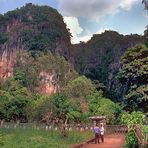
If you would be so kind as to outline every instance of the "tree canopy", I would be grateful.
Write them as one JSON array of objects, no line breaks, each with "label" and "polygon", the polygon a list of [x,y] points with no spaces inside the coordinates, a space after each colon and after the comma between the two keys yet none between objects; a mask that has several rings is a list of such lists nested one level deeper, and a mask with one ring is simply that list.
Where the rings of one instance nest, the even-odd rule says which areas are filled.
[{"label": "tree canopy", "polygon": [[143,105],[148,103],[148,48],[144,45],[138,45],[133,48],[129,48],[125,53],[122,59],[122,62],[123,66],[119,73],[118,77],[121,82],[121,83],[126,84],[126,85],[128,88],[127,93],[125,97],[126,107],[129,111],[136,110],[147,111],[148,107],[147,109],[148,106],[143,106]]}]

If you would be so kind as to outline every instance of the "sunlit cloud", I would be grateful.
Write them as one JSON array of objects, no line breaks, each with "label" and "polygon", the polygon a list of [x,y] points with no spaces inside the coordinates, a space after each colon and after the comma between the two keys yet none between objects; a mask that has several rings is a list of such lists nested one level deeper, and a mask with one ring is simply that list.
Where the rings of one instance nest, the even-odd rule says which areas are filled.
[{"label": "sunlit cloud", "polygon": [[98,20],[103,16],[117,13],[118,12],[121,10],[125,10],[126,11],[130,10],[135,3],[139,1],[137,0],[91,0],[86,2],[86,0],[72,0],[74,1],[68,0],[58,0],[59,2],[59,9],[61,13],[65,16],[83,17],[84,18],[94,20]]},{"label": "sunlit cloud", "polygon": [[[69,28],[72,35],[72,40],[70,41],[74,44],[79,43],[81,41],[86,42],[91,39],[92,35],[91,31],[87,30],[87,29],[85,30],[81,27],[79,23],[78,18],[74,17],[64,17],[64,20],[67,25],[67,28]],[[109,30],[109,28],[101,28],[97,30],[95,34],[100,34],[104,32],[105,30]],[[84,30],[85,34],[86,35],[81,36],[81,34]]]}]

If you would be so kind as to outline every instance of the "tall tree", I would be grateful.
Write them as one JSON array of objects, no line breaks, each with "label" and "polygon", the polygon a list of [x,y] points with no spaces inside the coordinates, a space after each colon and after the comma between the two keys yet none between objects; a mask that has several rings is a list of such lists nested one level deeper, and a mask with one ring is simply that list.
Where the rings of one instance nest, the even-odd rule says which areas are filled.
[{"label": "tall tree", "polygon": [[148,106],[144,104],[148,104],[148,48],[144,45],[137,45],[136,47],[128,49],[126,53],[124,55],[122,59],[122,62],[123,66],[119,73],[118,77],[121,82],[121,83],[126,84],[126,85],[128,88],[127,94],[125,97],[125,101],[126,109],[130,111],[135,110],[147,111],[148,110]]},{"label": "tall tree", "polygon": [[[148,24],[146,27],[146,30],[144,31],[145,43],[147,46],[148,48]],[[145,8],[147,11],[148,14],[148,0],[142,0],[143,5],[144,3]]]}]

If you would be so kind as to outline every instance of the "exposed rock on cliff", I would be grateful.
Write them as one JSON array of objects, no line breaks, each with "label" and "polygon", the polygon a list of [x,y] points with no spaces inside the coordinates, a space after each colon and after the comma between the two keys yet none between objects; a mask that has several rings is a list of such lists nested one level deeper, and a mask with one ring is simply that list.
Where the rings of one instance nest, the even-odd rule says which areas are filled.
[{"label": "exposed rock on cliff", "polygon": [[39,87],[36,88],[36,92],[37,91],[41,93],[50,95],[56,93],[57,92],[59,88],[57,83],[56,80],[56,76],[53,74],[51,75],[46,72],[42,71],[41,73],[40,71],[39,77],[40,81],[41,79]]},{"label": "exposed rock on cliff", "polygon": [[26,5],[26,6],[16,10],[8,12],[4,15],[0,15],[0,79],[2,78],[6,78],[12,75],[13,71],[13,68],[15,64],[16,54],[19,53],[23,52],[24,50],[28,50],[32,51],[32,53],[37,51],[37,50],[46,52],[48,50],[52,51],[54,53],[59,53],[67,58],[69,57],[70,37],[70,35],[66,28],[66,26],[63,20],[63,17],[54,9],[50,7],[46,6],[35,6],[30,3]]}]

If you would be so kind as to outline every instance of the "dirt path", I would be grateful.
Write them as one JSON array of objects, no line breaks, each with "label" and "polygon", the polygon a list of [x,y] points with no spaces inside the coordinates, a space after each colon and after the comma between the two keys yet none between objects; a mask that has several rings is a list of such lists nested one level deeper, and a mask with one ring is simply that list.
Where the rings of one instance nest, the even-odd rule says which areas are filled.
[{"label": "dirt path", "polygon": [[124,144],[124,137],[125,139],[124,135],[108,135],[110,136],[106,136],[104,139],[104,143],[97,144],[93,143],[88,144],[82,147],[83,148],[122,148]]}]

